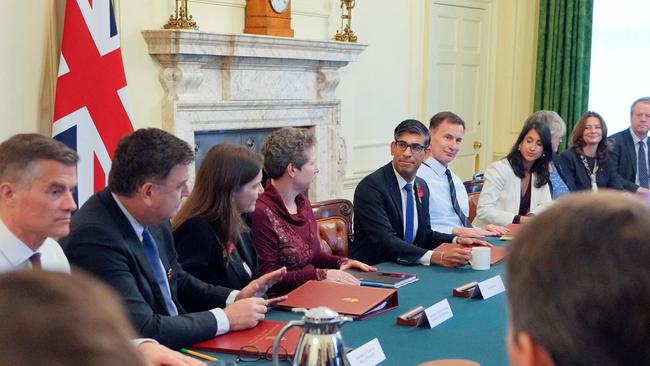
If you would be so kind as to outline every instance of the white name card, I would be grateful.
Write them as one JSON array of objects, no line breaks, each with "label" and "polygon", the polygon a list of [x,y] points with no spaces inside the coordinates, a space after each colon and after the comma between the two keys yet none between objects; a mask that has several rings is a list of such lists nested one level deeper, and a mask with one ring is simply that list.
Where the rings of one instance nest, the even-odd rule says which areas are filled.
[{"label": "white name card", "polygon": [[451,309],[447,299],[445,299],[429,307],[424,310],[426,318],[428,322],[429,327],[432,328],[453,317],[453,313]]},{"label": "white name card", "polygon": [[478,283],[477,287],[471,297],[474,298],[488,299],[489,298],[505,291],[505,287],[500,275],[496,276],[488,279]]},{"label": "white name card", "polygon": [[386,359],[385,355],[377,338],[374,339],[359,347],[347,353],[348,360],[350,361],[350,366],[374,366],[378,364]]}]

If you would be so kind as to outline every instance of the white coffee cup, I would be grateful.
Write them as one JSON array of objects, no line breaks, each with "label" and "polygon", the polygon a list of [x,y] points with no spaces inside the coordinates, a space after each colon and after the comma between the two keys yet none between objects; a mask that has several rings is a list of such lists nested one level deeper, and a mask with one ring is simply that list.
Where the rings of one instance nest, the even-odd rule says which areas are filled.
[{"label": "white coffee cup", "polygon": [[471,258],[470,262],[472,269],[477,270],[486,270],[490,269],[491,255],[491,248],[483,246],[478,247],[473,247],[471,250]]}]

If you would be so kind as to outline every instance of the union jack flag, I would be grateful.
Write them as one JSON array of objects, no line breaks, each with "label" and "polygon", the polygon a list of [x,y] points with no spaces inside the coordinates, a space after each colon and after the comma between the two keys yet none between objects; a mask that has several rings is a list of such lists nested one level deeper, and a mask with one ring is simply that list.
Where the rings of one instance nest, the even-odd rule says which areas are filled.
[{"label": "union jack flag", "polygon": [[68,0],[66,4],[63,37],[56,89],[54,112],[53,137],[77,151],[80,156],[80,161],[77,167],[78,184],[76,201],[80,207],[93,193],[105,187],[113,153],[119,139],[133,130],[130,114],[130,106],[117,29],[111,0]]}]

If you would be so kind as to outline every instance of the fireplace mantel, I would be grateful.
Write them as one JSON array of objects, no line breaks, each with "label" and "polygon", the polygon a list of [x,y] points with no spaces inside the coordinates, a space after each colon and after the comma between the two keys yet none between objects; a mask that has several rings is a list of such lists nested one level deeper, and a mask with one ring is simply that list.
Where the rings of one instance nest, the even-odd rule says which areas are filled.
[{"label": "fireplace mantel", "polygon": [[195,146],[195,132],[226,130],[242,130],[258,128],[307,127],[314,129],[318,141],[317,154],[321,171],[310,190],[310,198],[317,201],[341,196],[346,160],[346,144],[341,132],[340,101],[334,96],[339,80],[338,69],[357,59],[366,46],[361,44],[240,34],[222,34],[197,31],[171,30],[143,30],[142,34],[148,45],[149,52],[161,65],[159,78],[164,91],[162,106],[163,128],[175,134]]}]

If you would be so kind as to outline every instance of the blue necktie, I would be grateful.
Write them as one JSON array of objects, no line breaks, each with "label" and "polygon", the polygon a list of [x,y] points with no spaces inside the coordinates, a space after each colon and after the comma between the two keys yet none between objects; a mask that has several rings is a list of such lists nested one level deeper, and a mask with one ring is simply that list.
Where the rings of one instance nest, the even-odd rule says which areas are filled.
[{"label": "blue necktie", "polygon": [[148,229],[145,228],[142,235],[143,239],[143,244],[145,253],[153,271],[157,283],[163,296],[165,304],[169,314],[173,316],[179,315],[177,309],[171,298],[170,291],[162,264],[160,260],[158,249],[154,239]]},{"label": "blue necktie", "polygon": [[646,154],[644,146],[645,145],[643,141],[640,141],[638,151],[637,168],[639,180],[639,185],[645,188],[649,188],[649,182],[647,166],[646,161]]},{"label": "blue necktie", "polygon": [[413,188],[411,183],[407,183],[404,187],[406,193],[406,208],[405,225],[404,240],[408,243],[412,243],[414,239],[414,211],[413,192]]}]

